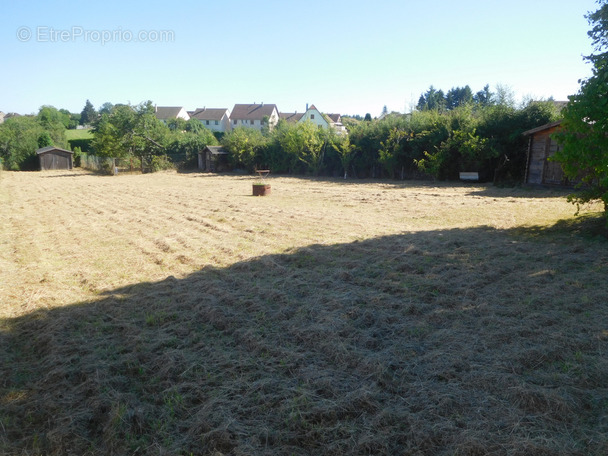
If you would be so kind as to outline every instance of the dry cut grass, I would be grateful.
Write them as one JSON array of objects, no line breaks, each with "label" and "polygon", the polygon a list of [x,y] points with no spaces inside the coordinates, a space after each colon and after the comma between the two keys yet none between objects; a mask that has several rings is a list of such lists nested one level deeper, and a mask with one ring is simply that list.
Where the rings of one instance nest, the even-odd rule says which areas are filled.
[{"label": "dry cut grass", "polygon": [[594,206],[578,220],[560,192],[425,183],[330,181],[289,178],[272,178],[273,196],[253,199],[249,177],[165,174],[104,177],[80,173],[2,173],[0,177],[0,454],[322,454],[501,455],[608,454],[608,290],[605,284],[608,254],[602,223],[593,217]]}]

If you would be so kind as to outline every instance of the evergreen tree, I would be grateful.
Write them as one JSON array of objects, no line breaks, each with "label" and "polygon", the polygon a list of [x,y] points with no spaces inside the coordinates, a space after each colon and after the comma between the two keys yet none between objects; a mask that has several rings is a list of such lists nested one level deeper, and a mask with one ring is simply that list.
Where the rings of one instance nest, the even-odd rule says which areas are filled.
[{"label": "evergreen tree", "polygon": [[492,99],[493,95],[490,89],[488,84],[486,84],[483,89],[482,91],[478,91],[473,98],[473,101],[478,104],[482,106],[488,106],[492,104]]},{"label": "evergreen tree", "polygon": [[81,125],[89,125],[93,123],[97,118],[97,113],[94,107],[91,102],[87,99],[84,107],[81,113],[80,122]]}]

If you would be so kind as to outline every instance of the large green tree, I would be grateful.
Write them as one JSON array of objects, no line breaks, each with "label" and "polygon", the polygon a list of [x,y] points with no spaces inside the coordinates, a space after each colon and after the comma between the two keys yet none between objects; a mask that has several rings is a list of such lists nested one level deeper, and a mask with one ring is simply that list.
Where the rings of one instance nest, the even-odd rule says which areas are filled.
[{"label": "large green tree", "polygon": [[608,218],[608,0],[599,0],[600,9],[586,16],[592,28],[588,33],[596,52],[584,58],[592,64],[592,74],[589,78],[582,80],[578,93],[568,98],[569,102],[563,113],[562,131],[555,135],[562,147],[553,158],[560,162],[567,177],[580,183],[578,192],[570,196],[570,200],[578,204],[600,199],[604,203],[605,213]]},{"label": "large green tree", "polygon": [[473,95],[470,86],[466,85],[465,87],[456,87],[449,90],[446,95],[446,109],[450,110],[473,102]]},{"label": "large green tree", "polygon": [[168,127],[155,117],[153,102],[149,101],[136,106],[126,105],[115,105],[109,115],[104,113],[97,121],[93,131],[94,137],[92,145],[97,155],[113,158],[119,158],[133,156],[140,159],[144,168],[144,161],[151,161],[154,157],[165,153],[165,144],[167,143]]},{"label": "large green tree", "polygon": [[446,99],[443,90],[437,90],[431,85],[425,94],[421,95],[418,102],[417,109],[421,111],[426,110],[437,110],[441,111],[445,109],[446,105]]},{"label": "large green tree", "polygon": [[350,143],[350,139],[348,135],[341,136],[336,136],[332,143],[331,142],[333,148],[337,153],[344,171],[344,179],[348,178],[348,169],[351,163],[354,156],[354,145]]},{"label": "large green tree", "polygon": [[39,146],[38,140],[45,131],[36,118],[28,116],[10,118],[0,125],[0,157],[4,168],[11,170],[33,170],[37,168],[37,162],[36,151]]},{"label": "large green tree", "polygon": [[260,149],[265,146],[266,140],[260,131],[252,128],[241,127],[237,127],[225,135],[222,140],[222,145],[230,154],[231,164],[235,167],[242,167],[252,172],[257,166],[257,160]]}]

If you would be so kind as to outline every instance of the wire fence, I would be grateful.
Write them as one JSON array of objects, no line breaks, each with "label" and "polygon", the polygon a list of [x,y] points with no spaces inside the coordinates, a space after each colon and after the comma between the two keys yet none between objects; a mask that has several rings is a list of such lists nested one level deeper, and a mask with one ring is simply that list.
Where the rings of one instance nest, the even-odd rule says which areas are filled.
[{"label": "wire fence", "polygon": [[176,154],[156,155],[144,157],[111,158],[82,153],[80,156],[80,167],[93,171],[110,174],[123,173],[142,173],[153,172],[165,169],[186,169],[196,167],[196,161],[186,154]]}]

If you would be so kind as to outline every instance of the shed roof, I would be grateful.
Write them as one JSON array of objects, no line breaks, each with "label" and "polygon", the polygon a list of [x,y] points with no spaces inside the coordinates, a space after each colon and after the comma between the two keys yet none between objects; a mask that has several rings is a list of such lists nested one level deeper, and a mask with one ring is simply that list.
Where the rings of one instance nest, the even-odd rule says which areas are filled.
[{"label": "shed roof", "polygon": [[224,115],[228,115],[228,108],[197,108],[190,116],[199,120],[221,120]]},{"label": "shed roof", "polygon": [[527,136],[538,132],[552,128],[553,128],[560,125],[562,121],[560,120],[558,121],[549,123],[524,132],[522,134]]},{"label": "shed roof", "polygon": [[266,116],[270,117],[275,109],[278,114],[278,110],[275,104],[235,104],[231,114],[231,119],[254,120],[261,120]]},{"label": "shed roof", "polygon": [[67,150],[53,146],[47,146],[36,150],[36,153],[39,155],[50,152],[55,151],[57,151],[65,153],[73,154],[73,151]]},{"label": "shed roof", "polygon": [[206,146],[200,153],[205,152],[203,151],[208,150],[210,151],[212,155],[221,155],[228,154],[228,151],[226,150],[221,146]]}]

